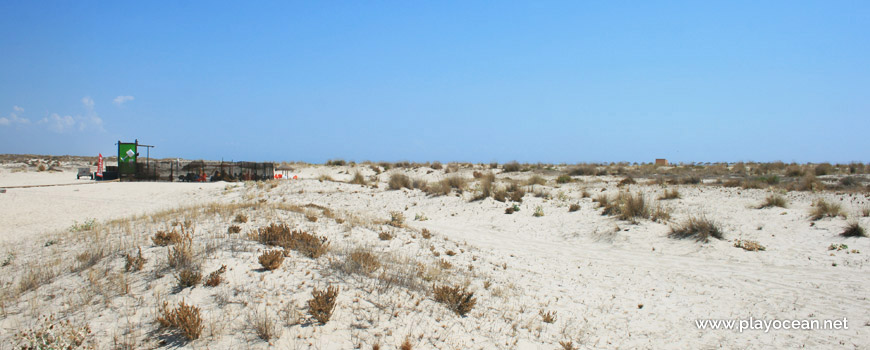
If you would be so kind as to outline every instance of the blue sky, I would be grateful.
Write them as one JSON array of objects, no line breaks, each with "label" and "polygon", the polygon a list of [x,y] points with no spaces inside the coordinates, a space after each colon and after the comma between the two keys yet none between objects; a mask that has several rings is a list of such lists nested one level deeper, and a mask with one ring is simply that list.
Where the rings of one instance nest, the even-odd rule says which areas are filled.
[{"label": "blue sky", "polygon": [[325,159],[502,162],[513,160],[533,162],[650,161],[660,156],[675,161],[763,161],[830,162],[870,161],[870,1],[832,1],[544,2],[481,1],[273,2],[180,2],[2,1],[0,13],[0,153],[24,153],[89,155],[113,153],[118,139],[156,145],[152,156],[238,160],[298,160],[322,163]]}]

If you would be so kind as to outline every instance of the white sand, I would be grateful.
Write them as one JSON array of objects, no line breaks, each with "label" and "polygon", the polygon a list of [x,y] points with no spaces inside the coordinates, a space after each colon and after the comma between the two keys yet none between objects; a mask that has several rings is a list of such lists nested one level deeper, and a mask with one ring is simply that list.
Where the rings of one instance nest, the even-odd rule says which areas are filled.
[{"label": "white sand", "polygon": [[[0,196],[0,221],[6,223],[2,237],[9,242],[26,237],[41,242],[51,232],[87,218],[108,219],[189,204],[213,202],[315,204],[327,207],[347,220],[342,225],[324,217],[313,223],[300,214],[269,209],[244,209],[251,221],[241,225],[244,233],[280,220],[330,239],[334,252],[315,261],[301,256],[289,257],[279,271],[257,272],[257,244],[222,237],[232,216],[194,216],[198,238],[237,242],[206,257],[203,268],[206,273],[228,264],[227,283],[218,288],[195,287],[176,291],[171,274],[131,273],[132,291],[126,295],[103,293],[107,301],[76,307],[70,317],[88,322],[104,347],[132,326],[131,336],[139,346],[179,346],[185,348],[268,348],[268,344],[256,338],[245,320],[256,309],[279,318],[284,305],[293,304],[302,314],[312,286],[337,285],[343,287],[333,319],[327,325],[280,325],[280,338],[271,342],[281,349],[345,349],[378,342],[385,348],[394,348],[409,334],[415,349],[446,348],[557,349],[559,341],[571,340],[580,348],[704,349],[709,348],[867,348],[870,344],[870,302],[866,293],[870,288],[870,238],[843,238],[838,235],[848,220],[834,217],[811,222],[806,215],[817,197],[837,202],[867,229],[870,221],[856,213],[870,203],[866,195],[789,192],[789,208],[754,209],[770,191],[706,186],[678,186],[683,198],[659,202],[672,210],[672,223],[701,213],[723,225],[727,239],[701,243],[667,238],[668,224],[642,220],[636,225],[603,215],[590,198],[581,198],[582,187],[592,193],[617,194],[616,177],[582,177],[584,182],[558,185],[549,177],[550,200],[527,195],[516,214],[505,215],[507,204],[488,199],[470,203],[471,194],[430,197],[418,190],[386,191],[388,174],[380,174],[379,189],[316,179],[323,174],[347,182],[355,171],[375,175],[368,167],[310,167],[298,170],[302,180],[282,182],[273,189],[241,184],[228,184],[124,183],[11,190]],[[380,291],[374,279],[338,274],[330,266],[330,257],[355,247],[366,247],[384,256],[403,257],[429,267],[442,258],[454,265],[432,281],[466,283],[479,300],[469,316],[460,318],[419,291],[396,288]],[[153,310],[159,297],[174,302],[183,299],[201,306],[209,324],[205,336],[193,342],[162,343],[150,333],[156,329]],[[35,313],[67,308],[71,298],[48,297],[88,285],[83,273],[63,274],[52,283],[22,297],[0,321],[4,330],[15,330],[33,321]],[[848,330],[777,330],[765,331],[698,330],[696,319],[749,319],[848,319]],[[129,235],[139,238],[150,267],[165,262],[166,248],[151,246],[145,238],[169,224],[163,222],[135,223]],[[68,174],[5,173],[0,173],[0,184],[42,183],[67,181]],[[386,220],[392,211],[402,211],[412,231],[376,224],[353,225],[348,218]],[[768,249],[752,253],[732,246],[736,239],[756,240]],[[432,181],[445,177],[443,172],[421,168],[402,172]],[[115,256],[96,266],[110,266],[113,274],[123,275],[123,258]],[[663,190],[657,185],[635,185],[630,188],[656,198]],[[557,311],[556,323],[542,323],[539,310]],[[15,263],[2,269],[19,269],[29,253],[20,251]],[[378,231],[391,231],[396,237],[388,241],[378,240]],[[417,230],[429,228],[436,236],[424,241]],[[828,251],[832,243],[849,245],[848,251]],[[580,211],[568,213],[569,203],[580,203]],[[538,205],[544,210],[544,217],[531,216]],[[529,174],[504,174],[499,177],[525,178]],[[429,220],[413,220],[418,213]],[[471,179],[470,169],[460,173]],[[63,240],[58,246],[74,246]]]}]

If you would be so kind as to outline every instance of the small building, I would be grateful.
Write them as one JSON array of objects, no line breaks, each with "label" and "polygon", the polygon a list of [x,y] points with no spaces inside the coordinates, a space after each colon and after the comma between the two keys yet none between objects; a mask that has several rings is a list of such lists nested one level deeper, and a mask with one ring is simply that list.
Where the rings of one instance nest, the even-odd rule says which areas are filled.
[{"label": "small building", "polygon": [[655,160],[655,165],[658,166],[666,166],[669,164],[667,160],[667,159],[662,158],[658,158],[656,159]]},{"label": "small building", "polygon": [[291,179],[293,176],[294,169],[287,165],[282,164],[282,165],[277,166],[275,169],[275,177],[279,179]]}]

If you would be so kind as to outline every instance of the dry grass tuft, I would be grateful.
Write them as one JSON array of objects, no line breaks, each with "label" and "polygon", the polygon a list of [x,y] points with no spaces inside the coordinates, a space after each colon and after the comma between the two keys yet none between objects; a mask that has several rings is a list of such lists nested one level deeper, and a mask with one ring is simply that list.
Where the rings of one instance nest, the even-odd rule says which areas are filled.
[{"label": "dry grass tuft", "polygon": [[156,319],[161,328],[168,328],[174,331],[178,332],[188,340],[194,340],[199,338],[204,327],[199,308],[191,305],[188,305],[182,300],[177,307],[173,309],[169,309],[168,303],[164,302],[161,309],[160,314]]},{"label": "dry grass tuft", "polygon": [[756,241],[752,240],[739,240],[739,239],[735,242],[734,247],[742,248],[747,251],[765,251],[767,247],[765,247]]},{"label": "dry grass tuft", "polygon": [[779,195],[772,194],[766,198],[764,202],[758,207],[759,209],[772,207],[776,207],[787,208],[787,202],[785,198]]},{"label": "dry grass tuft", "polygon": [[389,190],[398,190],[403,188],[412,189],[412,182],[410,178],[406,175],[397,173],[392,173],[389,179],[388,186]]},{"label": "dry grass tuft", "polygon": [[248,217],[244,214],[242,213],[240,213],[235,216],[234,221],[236,223],[245,223],[248,221]]},{"label": "dry grass tuft", "polygon": [[433,290],[435,301],[446,305],[448,309],[453,311],[460,316],[465,316],[476,305],[476,299],[473,297],[474,293],[466,291],[465,288],[446,286],[437,287],[433,285]]},{"label": "dry grass tuft", "polygon": [[233,233],[237,233],[241,232],[241,228],[239,226],[235,225],[232,225],[228,227],[227,232],[232,234]]},{"label": "dry grass tuft", "polygon": [[578,349],[574,346],[572,341],[567,340],[565,341],[560,341],[559,343],[562,348],[562,350],[576,350]]},{"label": "dry grass tuft", "polygon": [[394,211],[390,212],[390,220],[388,224],[395,227],[400,228],[404,227],[405,218],[403,213],[399,211]]},{"label": "dry grass tuft", "polygon": [[507,173],[508,172],[517,172],[521,170],[521,166],[517,161],[512,161],[507,163],[502,166],[503,170],[503,172]]},{"label": "dry grass tuft", "polygon": [[569,212],[575,212],[581,209],[581,207],[579,204],[573,203],[569,205]]},{"label": "dry grass tuft", "polygon": [[378,235],[379,239],[384,241],[389,240],[391,240],[393,237],[394,236],[390,233],[386,231],[382,231],[378,233]]},{"label": "dry grass tuft", "polygon": [[178,287],[182,289],[195,286],[202,280],[202,275],[198,267],[194,266],[185,266],[187,267],[180,268],[174,275],[178,283]]},{"label": "dry grass tuft", "polygon": [[716,238],[720,240],[724,238],[724,233],[717,223],[703,216],[692,216],[680,225],[672,226],[668,237],[679,239],[693,238],[697,241],[702,242],[708,242],[710,237]]},{"label": "dry grass tuft", "polygon": [[179,243],[182,239],[181,235],[174,229],[170,232],[166,232],[162,230],[158,231],[151,239],[154,244],[160,246],[167,246],[167,245]]},{"label": "dry grass tuft", "polygon": [[269,226],[260,228],[255,232],[250,234],[248,237],[263,244],[281,247],[287,250],[295,250],[311,258],[316,259],[325,253],[328,249],[329,245],[326,238],[319,238],[312,234],[299,230],[293,231],[287,224],[272,224]]},{"label": "dry grass tuft", "polygon": [[633,185],[637,183],[633,178],[629,176],[621,180],[617,185],[617,187],[622,187],[628,185]]},{"label": "dry grass tuft", "polygon": [[141,247],[138,247],[138,253],[135,257],[131,254],[126,254],[125,256],[126,258],[125,271],[129,272],[132,271],[141,271],[147,261],[142,255]]},{"label": "dry grass tuft", "polygon": [[312,317],[322,324],[326,324],[331,317],[336,305],[336,300],[340,291],[338,287],[328,286],[327,290],[323,291],[316,288],[312,291],[312,298],[308,302],[309,309],[308,312]]},{"label": "dry grass tuft", "polygon": [[840,203],[830,203],[822,199],[820,199],[814,203],[814,207],[811,211],[810,217],[813,221],[821,219],[825,217],[831,217],[844,216]]},{"label": "dry grass tuft", "polygon": [[223,274],[226,270],[226,265],[222,265],[219,269],[209,274],[206,279],[204,285],[210,287],[215,287],[219,285],[223,282]]},{"label": "dry grass tuft", "polygon": [[533,175],[526,181],[526,185],[530,186],[535,185],[546,185],[546,180],[542,177],[538,175]]},{"label": "dry grass tuft", "polygon": [[410,341],[410,336],[406,336],[403,341],[399,347],[400,350],[412,350],[412,345]]},{"label": "dry grass tuft", "polygon": [[867,237],[865,230],[860,225],[856,220],[852,222],[848,223],[844,230],[840,235],[846,237]]},{"label": "dry grass tuft", "polygon": [[194,255],[193,250],[193,240],[190,233],[185,233],[175,244],[175,245],[168,250],[168,263],[170,267],[178,269],[187,267],[193,264],[193,259]]},{"label": "dry grass tuft", "polygon": [[354,177],[353,178],[350,182],[352,184],[363,185],[367,185],[367,182],[365,178],[361,173],[357,171],[357,172],[354,173]]},{"label": "dry grass tuft", "polygon": [[674,188],[670,190],[665,190],[662,196],[659,197],[659,200],[666,200],[677,199],[681,198],[681,194],[679,193],[678,189]]},{"label": "dry grass tuft", "polygon": [[430,230],[424,228],[421,230],[421,234],[422,238],[426,239],[430,239],[432,235],[431,234]]},{"label": "dry grass tuft", "polygon": [[368,275],[378,270],[382,265],[377,256],[368,250],[360,248],[355,249],[357,250],[352,251],[349,257],[349,271]]},{"label": "dry grass tuft", "polygon": [[253,330],[257,337],[267,342],[278,337],[280,333],[275,321],[270,316],[268,310],[264,310],[264,312],[254,312],[248,315],[247,320],[248,327]]},{"label": "dry grass tuft", "polygon": [[556,316],[556,312],[554,311],[546,311],[546,312],[542,309],[543,310],[539,310],[539,314],[542,318],[543,322],[551,324],[555,322],[557,318]]},{"label": "dry grass tuft", "polygon": [[284,258],[284,252],[281,250],[271,250],[269,251],[265,251],[259,256],[258,260],[263,269],[271,271],[279,268],[283,262]]}]

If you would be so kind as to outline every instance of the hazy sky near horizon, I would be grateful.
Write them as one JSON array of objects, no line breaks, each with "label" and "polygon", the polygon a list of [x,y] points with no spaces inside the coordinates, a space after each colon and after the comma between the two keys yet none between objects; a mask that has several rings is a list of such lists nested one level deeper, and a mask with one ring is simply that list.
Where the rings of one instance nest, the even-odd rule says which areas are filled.
[{"label": "hazy sky near horizon", "polygon": [[117,140],[157,145],[151,156],[237,160],[299,160],[318,163],[333,158],[356,160],[578,162],[603,161],[648,161],[663,157],[675,161],[763,161],[830,162],[870,161],[870,1],[669,1],[665,2],[507,1],[252,2],[184,1],[2,1],[0,13],[0,153],[103,155],[115,153]]}]

